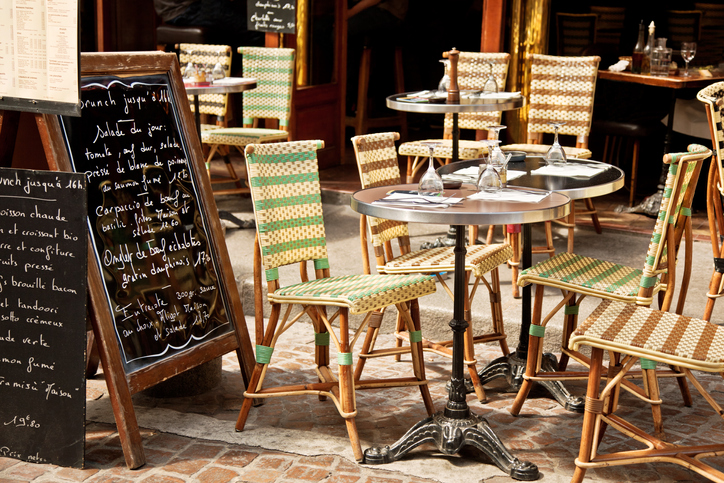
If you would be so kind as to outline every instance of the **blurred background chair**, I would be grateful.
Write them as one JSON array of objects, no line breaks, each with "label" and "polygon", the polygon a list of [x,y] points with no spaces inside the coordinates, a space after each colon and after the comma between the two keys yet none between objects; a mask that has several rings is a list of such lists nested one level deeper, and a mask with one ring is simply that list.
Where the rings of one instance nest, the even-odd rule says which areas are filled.
[{"label": "blurred background chair", "polygon": [[693,9],[702,12],[701,23],[701,33],[697,48],[695,60],[697,65],[717,65],[723,60],[724,46],[724,29],[721,28],[724,23],[724,2],[712,3],[696,2]]},{"label": "blurred background chair", "polygon": [[594,13],[583,14],[567,13],[558,12],[556,15],[556,25],[557,55],[562,56],[580,56],[585,49],[596,43],[598,14]]},{"label": "blurred background chair", "polygon": [[[458,62],[458,85],[461,90],[482,90],[486,81],[489,77],[490,67],[492,63],[494,77],[499,91],[505,91],[510,54],[504,53],[460,52]],[[407,164],[406,183],[412,183],[419,170],[425,165],[424,160],[429,158],[429,149],[423,142],[443,142],[434,148],[434,158],[442,165],[449,163],[452,158],[452,130],[453,118],[452,114],[446,114],[444,122],[443,139],[434,139],[406,142],[399,146],[399,155],[407,157]],[[474,130],[476,139],[487,139],[486,129],[490,126],[501,124],[502,111],[492,111],[490,112],[460,113],[458,117],[458,125],[460,130]],[[483,153],[487,152],[483,144],[470,140],[461,140],[459,148],[459,159],[476,159],[482,157]]]},{"label": "blurred background chair", "polygon": [[608,6],[592,5],[589,9],[590,13],[597,15],[596,28],[595,43],[601,45],[610,46],[614,48],[618,51],[624,29],[626,11],[626,7]]},{"label": "blurred background chair", "polygon": [[[503,355],[509,354],[503,322],[498,266],[506,262],[512,255],[512,249],[507,243],[486,245],[468,245],[466,255],[466,287],[470,287],[465,296],[465,318],[468,324],[464,337],[464,359],[469,371],[472,387],[481,403],[487,400],[477,372],[474,345],[478,343],[498,342]],[[454,247],[443,247],[415,250],[411,249],[407,223],[361,215],[360,226],[364,273],[371,273],[367,242],[369,229],[378,273],[393,274],[412,274],[419,273],[434,274],[447,293],[453,298],[453,289],[447,285],[445,274],[454,272]],[[401,179],[395,144],[399,137],[398,133],[390,132],[353,137],[352,142],[355,152],[362,188],[401,184]],[[474,335],[474,324],[471,309],[477,289],[482,283],[489,292],[492,326],[491,331]],[[452,358],[452,340],[437,342],[423,339],[424,348]],[[398,322],[398,347],[403,339],[412,339]],[[392,243],[397,240],[399,255],[394,254]],[[474,280],[470,286],[470,277]]]},{"label": "blurred background chair", "polygon": [[672,48],[674,52],[680,52],[681,42],[700,42],[701,36],[701,30],[702,12],[697,10],[670,10],[666,12],[666,18],[665,25],[663,30],[666,35],[659,35],[667,38],[667,47]]},{"label": "blurred background chair", "polygon": [[[355,391],[359,388],[419,387],[427,413],[432,416],[434,409],[427,384],[421,343],[413,341],[407,351],[411,354],[414,376],[406,378],[361,380],[352,374],[353,349],[358,337],[384,306],[395,305],[408,331],[419,335],[419,316],[410,314],[408,302],[435,291],[434,278],[425,274],[403,275],[355,275],[331,277],[326,244],[316,151],[324,146],[322,141],[298,141],[286,143],[255,144],[247,146],[245,152],[257,229],[256,243],[259,250],[254,260],[255,298],[261,293],[261,271],[263,266],[268,288],[267,298],[272,308],[263,338],[256,341],[256,363],[244,396],[244,400],[236,424],[237,431],[243,430],[254,399],[310,395],[333,399],[340,415],[345,421],[355,460],[361,461],[363,456],[355,421],[357,414]],[[319,383],[308,383],[301,377],[298,383],[289,382],[298,371],[289,370],[280,378],[268,369],[277,338],[305,315],[310,316],[314,330],[316,372]],[[281,286],[279,268],[299,262],[301,283]],[[349,315],[366,314],[351,340]],[[332,372],[329,354],[330,339],[337,350],[338,376]],[[275,387],[262,387],[266,376],[283,383]],[[308,261],[313,261],[315,277],[311,281],[306,270]],[[332,315],[328,316],[326,307],[337,307]],[[260,303],[256,308],[257,314],[262,308]],[[295,313],[291,310],[295,304],[298,309]],[[366,354],[367,350],[363,345],[361,352]],[[287,308],[282,316],[282,305]]]},{"label": "blurred background chair", "polygon": [[[555,133],[551,122],[563,122],[558,134],[576,136],[576,147],[565,146],[565,141],[561,142],[567,157],[586,159],[591,157],[592,153],[588,148],[589,136],[591,128],[598,67],[600,60],[599,56],[572,57],[552,56],[528,53],[526,57],[531,72],[528,105],[527,143],[501,145],[502,151],[519,151],[544,156],[551,146],[542,144],[543,133]],[[600,234],[602,230],[593,201],[589,198],[584,200],[585,210],[577,212],[575,206],[571,205],[571,212],[566,221],[557,221],[568,229],[568,251],[573,253],[575,224],[577,215],[590,215],[596,232]],[[549,221],[547,225],[546,247],[536,247],[533,253],[555,253]]]},{"label": "blurred background chair", "polygon": [[[243,92],[243,127],[226,127],[210,130],[202,130],[201,136],[203,144],[209,148],[206,157],[207,165],[210,166],[215,155],[219,152],[227,165],[231,164],[228,156],[230,147],[236,149],[243,154],[245,146],[256,143],[264,143],[285,141],[289,139],[288,124],[291,116],[294,64],[294,49],[284,48],[240,47],[238,52],[242,55],[243,77],[257,78],[257,88]],[[242,178],[236,175],[225,178],[212,178],[212,183],[237,183],[235,188],[214,190],[215,194],[249,193],[249,188],[242,185]],[[278,122],[280,128],[270,127],[259,127],[259,120],[272,120]]]}]

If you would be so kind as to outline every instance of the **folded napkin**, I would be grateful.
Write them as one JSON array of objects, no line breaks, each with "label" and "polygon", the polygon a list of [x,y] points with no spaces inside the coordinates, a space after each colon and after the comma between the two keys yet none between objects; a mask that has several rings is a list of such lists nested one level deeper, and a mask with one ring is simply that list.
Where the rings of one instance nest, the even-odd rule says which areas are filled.
[{"label": "folded napkin", "polygon": [[619,60],[617,63],[610,66],[608,68],[609,71],[618,72],[622,72],[628,67],[629,63],[629,61],[625,60]]},{"label": "folded napkin", "polygon": [[[443,180],[469,182],[477,183],[478,171],[478,166],[470,166],[442,176]],[[526,171],[508,170],[507,173],[507,181],[511,181],[520,177],[526,174]]]},{"label": "folded napkin", "polygon": [[464,198],[456,197],[432,196],[421,196],[417,194],[399,193],[395,193],[393,192],[384,198],[374,201],[373,204],[390,204],[427,207],[427,208],[446,207],[450,205],[462,202]]},{"label": "folded napkin", "polygon": [[559,167],[559,166],[548,165],[537,169],[530,173],[534,175],[542,175],[566,177],[586,178],[590,178],[606,170],[608,167],[599,167],[589,166],[569,163],[564,166]]},{"label": "folded napkin", "polygon": [[501,201],[534,203],[538,203],[547,197],[551,193],[545,191],[540,193],[531,191],[518,190],[509,188],[505,188],[496,193],[490,193],[482,191],[469,196],[468,199],[479,200]]}]

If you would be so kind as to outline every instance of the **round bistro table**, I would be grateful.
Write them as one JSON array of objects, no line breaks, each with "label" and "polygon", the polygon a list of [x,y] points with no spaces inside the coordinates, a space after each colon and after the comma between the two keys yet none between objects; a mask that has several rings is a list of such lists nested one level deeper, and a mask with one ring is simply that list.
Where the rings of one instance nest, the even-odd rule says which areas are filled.
[{"label": "round bistro table", "polygon": [[217,84],[211,84],[203,83],[199,85],[192,83],[184,84],[186,93],[193,96],[194,100],[194,112],[197,132],[201,137],[199,96],[206,94],[228,94],[241,92],[253,89],[257,87],[257,80],[253,78],[226,78],[225,82]]},{"label": "round bistro table", "polygon": [[[526,173],[507,183],[509,187],[534,188],[564,194],[572,200],[596,197],[612,193],[624,185],[625,174],[620,168],[592,160],[569,159],[568,164],[597,167],[607,167],[604,171],[590,178],[579,178],[532,174],[533,171],[547,164],[543,156],[528,156],[523,160],[508,163],[508,171],[522,171]],[[526,285],[522,290],[521,329],[518,346],[510,355],[501,357],[491,362],[478,373],[482,385],[498,378],[504,378],[512,388],[519,389],[522,383],[526,365],[529,340],[528,336],[531,320],[531,285]],[[545,387],[558,402],[567,409],[576,412],[583,412],[585,405],[585,398],[572,396],[565,386],[559,381],[537,381],[541,386]],[[521,228],[521,270],[532,266],[532,232],[530,224],[524,224]],[[483,160],[464,160],[438,168],[437,172],[441,175],[450,174],[468,167],[479,165]],[[556,371],[557,361],[553,354],[546,353],[541,362],[543,370]]]},{"label": "round bistro table", "polygon": [[452,223],[456,229],[453,317],[449,324],[453,332],[452,370],[447,402],[444,410],[417,423],[400,440],[389,446],[374,446],[365,450],[364,462],[368,464],[381,464],[396,461],[416,447],[427,442],[435,443],[443,454],[455,454],[466,445],[472,445],[485,453],[502,471],[519,480],[535,480],[540,476],[537,466],[530,462],[522,461],[512,456],[484,418],[471,412],[467,404],[464,378],[463,349],[464,331],[468,325],[464,318],[465,276],[465,225],[478,224],[527,224],[555,219],[565,216],[570,212],[570,198],[560,193],[551,193],[539,203],[529,203],[489,200],[472,200],[466,198],[477,190],[464,187],[445,191],[444,195],[464,198],[463,202],[444,208],[430,208],[423,206],[399,206],[373,202],[385,197],[390,190],[414,190],[418,187],[413,184],[370,188],[358,191],[351,196],[351,208],[364,215],[406,222],[448,225]]}]

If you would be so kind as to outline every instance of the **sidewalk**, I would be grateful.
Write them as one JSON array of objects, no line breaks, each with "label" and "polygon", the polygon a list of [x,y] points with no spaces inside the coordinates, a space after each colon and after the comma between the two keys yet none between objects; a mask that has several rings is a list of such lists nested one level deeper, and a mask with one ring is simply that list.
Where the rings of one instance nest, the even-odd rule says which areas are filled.
[{"label": "sidewalk", "polygon": [[[222,383],[203,395],[161,399],[138,393],[133,398],[148,463],[137,471],[126,469],[102,373],[87,382],[86,470],[31,464],[0,456],[0,483],[81,481],[94,483],[251,482],[295,482],[396,483],[435,482],[466,483],[514,481],[472,449],[450,457],[441,456],[430,444],[416,449],[400,461],[379,467],[355,464],[343,422],[330,402],[319,402],[316,397],[276,398],[251,409],[246,429],[238,434],[233,428],[243,396],[243,386],[235,354],[224,356]],[[467,398],[472,411],[485,417],[514,456],[537,464],[542,474],[540,481],[556,483],[570,481],[578,449],[581,415],[567,412],[541,392],[526,402],[519,418],[508,414],[514,395],[498,380],[486,387],[488,404],[480,404],[472,395]],[[419,392],[391,389],[357,392],[357,422],[363,449],[373,444],[391,444],[426,415]],[[354,189],[353,182],[323,171],[322,177],[332,176],[323,197],[332,275],[361,272],[358,215],[350,210],[346,196]],[[640,215],[627,215],[637,220],[620,222],[621,217],[603,209],[604,235],[598,235],[585,225],[577,230],[576,245],[581,254],[642,266],[649,236],[631,230],[642,230],[654,221]],[[665,428],[671,440],[704,440],[722,432],[724,422],[716,417],[698,394],[694,394],[694,408],[683,408],[675,383],[663,382]],[[237,283],[241,295],[250,332],[253,338],[253,289],[251,283],[253,230],[228,229],[226,237]],[[638,465],[588,471],[586,481],[707,481],[675,465]],[[706,241],[694,243],[694,274],[684,313],[697,317],[702,314],[711,267],[711,249],[702,227],[696,233]],[[310,326],[298,322],[274,353],[286,368],[298,368],[313,352]],[[452,302],[440,288],[438,293],[421,301],[426,337],[448,336]],[[437,411],[444,407],[450,360],[437,355],[426,354],[426,370]],[[511,296],[509,270],[502,268],[503,303],[509,346],[517,347],[520,318],[520,301]],[[395,377],[409,374],[409,361],[396,363],[380,359],[370,362],[366,370]],[[245,219],[252,218],[249,198],[220,197],[218,206]],[[645,426],[651,419],[649,407],[625,393],[621,401],[631,416]],[[413,246],[445,234],[446,226],[411,226]],[[501,355],[496,345],[476,346],[481,365]],[[701,380],[717,398],[724,393],[723,379],[705,375]],[[487,296],[473,306],[475,324],[486,325]],[[571,392],[582,395],[586,386],[581,382],[570,386]],[[284,378],[283,373],[270,367],[268,378]],[[391,344],[391,334],[382,334],[380,344]],[[580,310],[587,315],[597,302],[587,300],[590,304]],[[610,430],[607,442],[620,443]],[[565,243],[560,232],[555,239],[561,248]],[[618,203],[614,201],[596,203],[600,208]],[[554,300],[557,294],[549,292],[546,303]],[[338,187],[347,182],[351,188]],[[694,218],[702,224],[701,214]],[[306,373],[314,381],[314,372]],[[534,237],[542,236],[536,228]]]}]

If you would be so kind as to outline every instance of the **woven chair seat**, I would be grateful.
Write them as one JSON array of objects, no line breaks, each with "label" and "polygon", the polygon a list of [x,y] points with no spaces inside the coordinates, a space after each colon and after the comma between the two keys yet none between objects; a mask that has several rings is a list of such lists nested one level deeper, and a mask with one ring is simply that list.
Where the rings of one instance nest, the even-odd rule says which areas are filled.
[{"label": "woven chair seat", "polygon": [[[549,145],[535,144],[511,144],[499,147],[503,151],[522,151],[531,154],[538,154],[545,155],[551,147]],[[592,152],[586,148],[579,148],[566,146],[562,146],[567,157],[582,159],[588,159],[592,157]]]},{"label": "woven chair seat", "polygon": [[[408,142],[400,145],[398,151],[400,155],[406,156],[429,157],[430,152],[428,146],[423,142],[440,142],[442,144],[434,148],[433,155],[435,158],[452,159],[452,140],[446,139],[430,139],[423,141]],[[485,147],[481,142],[461,140],[459,143],[459,159],[474,159],[481,158],[486,151]]]},{"label": "woven chair seat", "polygon": [[[378,271],[390,274],[415,272],[426,273],[448,271],[454,271],[454,263],[455,255],[452,247],[439,247],[429,249],[414,251],[401,256],[390,261],[383,267],[378,267]],[[465,270],[471,272],[476,277],[481,277],[500,265],[505,263],[512,257],[513,253],[511,246],[506,243],[501,244],[481,245],[471,245],[466,248]]]},{"label": "woven chair seat", "polygon": [[664,363],[710,372],[724,372],[724,327],[702,320],[620,302],[604,301],[594,311],[574,332],[568,345],[576,350],[583,344],[623,353]]},{"label": "woven chair seat", "polygon": [[208,144],[217,144],[239,146],[243,147],[250,144],[283,141],[287,140],[289,132],[281,130],[260,128],[246,128],[235,127],[231,128],[222,128],[209,131],[202,131],[202,142]]},{"label": "woven chair seat", "polygon": [[394,304],[418,298],[435,292],[435,282],[433,276],[419,275],[352,275],[346,276],[324,278],[287,286],[277,290],[268,297],[270,302],[287,303],[293,302],[306,304],[348,307],[350,314],[365,313]]},{"label": "woven chair seat", "polygon": [[[640,288],[640,282],[643,275],[642,270],[593,258],[565,252],[543,261],[534,266],[522,271],[518,281],[519,285],[523,286],[533,283],[561,288],[591,295],[621,299],[627,299],[629,303],[636,298]],[[654,294],[661,289],[661,282],[657,278],[654,287]]]}]

